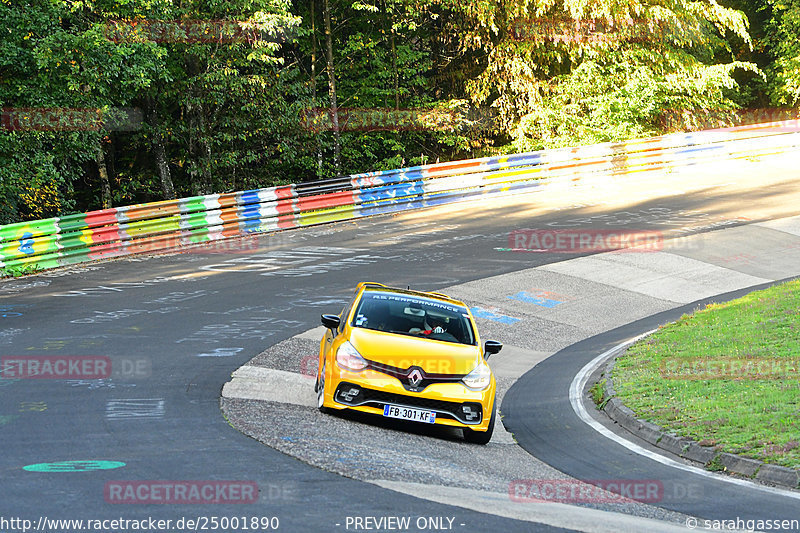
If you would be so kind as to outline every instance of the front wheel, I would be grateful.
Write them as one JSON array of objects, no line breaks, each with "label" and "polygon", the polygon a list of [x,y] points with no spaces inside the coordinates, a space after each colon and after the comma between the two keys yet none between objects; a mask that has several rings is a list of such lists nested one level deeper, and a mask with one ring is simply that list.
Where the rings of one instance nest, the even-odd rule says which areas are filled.
[{"label": "front wheel", "polygon": [[318,378],[316,384],[315,389],[317,393],[317,406],[319,411],[325,413],[328,411],[328,408],[324,406],[325,386],[325,369],[326,363],[322,363],[324,364],[320,370]]},{"label": "front wheel", "polygon": [[492,407],[492,413],[488,427],[485,432],[477,431],[468,428],[464,428],[463,431],[464,438],[467,442],[484,445],[488,443],[491,439],[495,422],[496,414],[496,407],[493,400]]}]

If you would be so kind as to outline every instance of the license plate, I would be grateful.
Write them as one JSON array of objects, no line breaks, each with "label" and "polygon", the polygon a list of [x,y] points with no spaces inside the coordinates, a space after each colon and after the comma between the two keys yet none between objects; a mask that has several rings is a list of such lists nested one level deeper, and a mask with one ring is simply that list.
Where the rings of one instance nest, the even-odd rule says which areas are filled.
[{"label": "license plate", "polygon": [[427,423],[435,423],[436,414],[434,411],[430,411],[388,404],[390,405],[385,405],[383,416],[388,417]]}]

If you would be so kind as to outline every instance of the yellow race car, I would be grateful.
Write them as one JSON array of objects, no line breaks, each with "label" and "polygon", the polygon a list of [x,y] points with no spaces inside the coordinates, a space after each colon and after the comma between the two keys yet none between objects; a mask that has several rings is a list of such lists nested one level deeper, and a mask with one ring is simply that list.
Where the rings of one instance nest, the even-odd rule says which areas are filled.
[{"label": "yellow race car", "polygon": [[362,282],[357,286],[353,300],[337,315],[322,314],[322,323],[327,329],[320,345],[319,363],[315,387],[320,411],[349,409],[396,419],[463,428],[464,438],[469,442],[485,444],[490,440],[495,422],[495,378],[486,361],[490,355],[500,351],[502,343],[488,340],[482,347],[473,316],[465,304],[441,294],[399,289],[372,282]]}]

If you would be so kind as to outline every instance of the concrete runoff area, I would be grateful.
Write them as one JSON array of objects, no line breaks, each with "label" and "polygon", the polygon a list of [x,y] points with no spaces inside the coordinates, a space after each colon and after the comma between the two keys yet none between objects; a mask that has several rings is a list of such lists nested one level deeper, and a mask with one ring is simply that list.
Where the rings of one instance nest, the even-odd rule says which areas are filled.
[{"label": "concrete runoff area", "polygon": [[[531,320],[537,319],[555,324],[562,330],[566,327],[575,332],[575,338],[579,340],[588,334],[601,332],[622,321],[632,321],[668,308],[670,303],[654,298],[644,297],[640,294],[542,268],[534,268],[447,288],[446,294],[463,300],[469,304],[484,307],[493,307],[514,317],[525,319],[521,329],[536,339],[528,343],[540,347],[557,339],[557,343],[553,344],[553,351],[563,346],[564,341],[569,341],[560,332],[532,324]],[[482,338],[490,338],[483,331],[496,329],[490,323],[502,325],[495,320],[478,318]],[[548,336],[548,341],[536,338],[546,332]],[[598,312],[598,309],[613,309],[613,313]],[[568,263],[575,259],[556,264]]]},{"label": "concrete runoff area", "polygon": [[[635,517],[620,513],[605,512],[592,509],[580,508],[560,503],[540,502],[512,502],[506,494],[489,493],[454,487],[440,487],[429,497],[442,503],[448,503],[469,508],[480,506],[491,508],[493,513],[506,517],[569,528],[574,531],[593,533],[639,533],[645,531],[669,533],[686,533],[687,529],[685,524],[672,524],[657,520]],[[376,485],[407,494],[415,494],[421,497],[427,493],[427,486],[393,481],[373,481]]]},{"label": "concrete runoff area", "polygon": [[689,303],[696,300],[737,289],[760,284],[769,280],[744,274],[735,270],[665,252],[641,253],[610,253],[567,261],[542,267],[544,269],[588,280],[670,302],[679,303]]}]

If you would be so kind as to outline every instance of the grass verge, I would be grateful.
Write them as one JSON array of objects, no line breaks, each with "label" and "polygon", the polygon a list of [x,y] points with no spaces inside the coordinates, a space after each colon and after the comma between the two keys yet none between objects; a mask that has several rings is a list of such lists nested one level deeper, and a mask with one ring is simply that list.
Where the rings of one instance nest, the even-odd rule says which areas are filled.
[{"label": "grass verge", "polygon": [[615,364],[612,376],[617,397],[641,418],[720,450],[788,467],[800,468],[800,281],[791,281],[726,303],[714,304],[661,328],[653,335],[633,345]]}]

